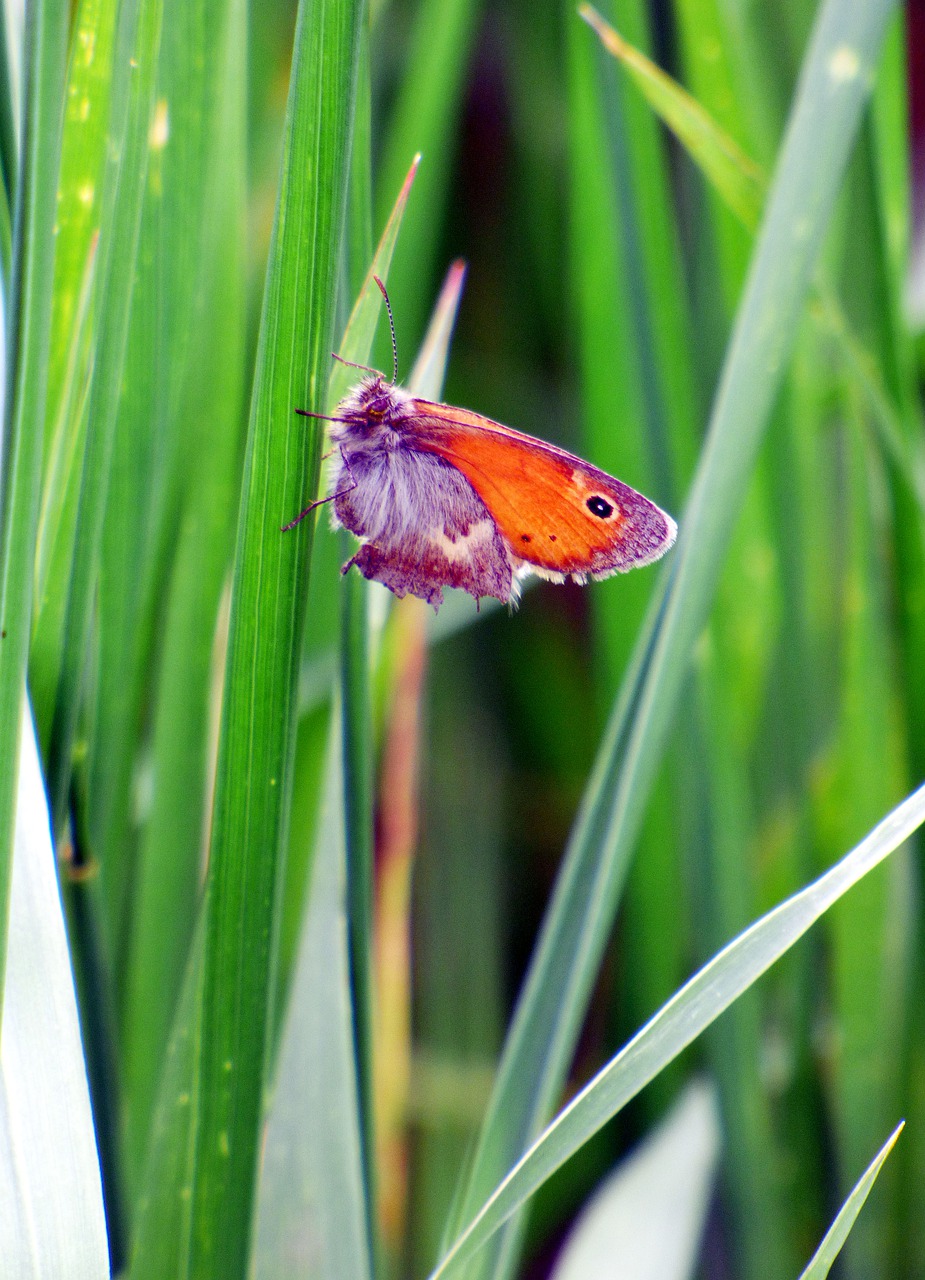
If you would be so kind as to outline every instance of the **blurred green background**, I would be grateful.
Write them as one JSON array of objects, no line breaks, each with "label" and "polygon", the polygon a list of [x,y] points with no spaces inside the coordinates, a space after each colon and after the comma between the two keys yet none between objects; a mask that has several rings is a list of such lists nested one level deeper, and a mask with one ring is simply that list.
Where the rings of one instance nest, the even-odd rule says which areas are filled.
[{"label": "blurred green background", "polygon": [[[9,312],[3,606],[27,676],[59,850],[115,1264],[134,1275],[245,1276],[252,1247],[255,1275],[425,1276],[537,1131],[719,947],[853,847],[925,774],[925,508],[920,331],[909,270],[921,62],[916,12],[800,0],[601,0],[603,19],[688,91],[611,55],[572,4],[463,0],[319,0],[298,12],[289,0],[80,0],[67,15],[31,18],[22,63],[9,14],[0,144],[5,194],[0,241]],[[564,1277],[561,1243],[599,1181],[661,1120],[694,1075],[713,1080],[721,1129],[718,1166],[701,1174],[703,1212],[680,1277],[798,1276],[851,1188],[901,1116],[908,1126],[837,1264],[854,1279],[925,1275],[925,1033],[918,849],[908,846],[874,872],[544,1185],[525,1218],[470,1263],[466,1276]],[[649,495],[679,519],[682,540],[664,564],[587,586],[534,584],[514,612],[451,599],[438,616],[337,572],[351,541],[319,524],[278,531],[317,492],[322,435],[295,407],[330,412],[331,350],[390,369],[388,333],[369,308],[340,339],[414,155],[422,155],[387,272],[402,378],[409,377],[451,261],[469,264],[440,397],[571,449]],[[293,1086],[319,1186],[336,1166],[351,1191],[332,1205],[257,1178],[262,1125],[300,1008],[317,1021],[305,1079]],[[298,975],[330,853],[330,963],[306,997]],[[485,1119],[495,1071],[526,974],[543,991],[523,997],[546,1031],[507,1040],[506,1079]],[[312,1244],[287,1257],[265,1204],[290,1197]],[[11,758],[20,667],[0,672]],[[557,947],[529,967],[544,916]],[[567,846],[578,860],[549,906]],[[15,143],[20,100],[34,131]]]}]

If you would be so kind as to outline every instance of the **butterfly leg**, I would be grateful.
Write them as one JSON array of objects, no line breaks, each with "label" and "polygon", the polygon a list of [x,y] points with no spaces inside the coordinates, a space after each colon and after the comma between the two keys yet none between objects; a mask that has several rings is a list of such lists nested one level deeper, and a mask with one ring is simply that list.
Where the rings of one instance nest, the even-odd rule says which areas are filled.
[{"label": "butterfly leg", "polygon": [[287,524],[281,527],[282,532],[289,531],[295,527],[309,514],[318,507],[345,495],[357,488],[358,483],[354,476],[342,446],[340,452],[344,468],[350,479],[350,483],[347,487],[312,502]]}]

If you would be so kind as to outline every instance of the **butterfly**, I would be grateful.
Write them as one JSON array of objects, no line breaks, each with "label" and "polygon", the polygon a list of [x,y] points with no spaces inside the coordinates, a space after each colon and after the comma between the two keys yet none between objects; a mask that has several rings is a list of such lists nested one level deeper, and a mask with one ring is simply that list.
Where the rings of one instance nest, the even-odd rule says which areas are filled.
[{"label": "butterfly", "polygon": [[[399,597],[412,593],[439,609],[445,587],[462,588],[477,599],[490,596],[511,604],[517,600],[522,579],[530,573],[557,582],[604,578],[658,560],[674,542],[677,530],[673,519],[634,489],[563,449],[514,430],[471,411],[419,398],[397,384],[397,358],[391,309],[383,283],[374,277],[387,303],[395,363],[392,381],[372,369],[343,399],[329,418],[334,463],[329,495],[309,505],[283,529],[290,530],[320,503],[332,502],[332,525],[345,527],[361,540],[358,550],[341,569],[344,574],[354,565],[367,579],[381,582]],[[324,417],[297,409],[304,416]]]}]

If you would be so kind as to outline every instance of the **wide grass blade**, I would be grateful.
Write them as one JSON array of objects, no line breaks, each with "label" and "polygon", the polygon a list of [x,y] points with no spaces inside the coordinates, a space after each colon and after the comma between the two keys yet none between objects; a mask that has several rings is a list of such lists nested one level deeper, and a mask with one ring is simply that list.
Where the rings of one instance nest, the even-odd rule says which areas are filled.
[{"label": "wide grass blade", "polygon": [[597,761],[507,1043],[496,1088],[460,1209],[467,1218],[478,1210],[489,1190],[524,1150],[553,1105],[567,1068],[614,913],[650,786],[687,672],[693,647],[707,617],[722,562],[786,360],[812,268],[820,248],[892,4],[883,0],[859,8],[846,0],[828,0],[821,8],[805,63],[715,403],[706,445],[661,592],[641,637]]},{"label": "wide grass blade", "polygon": [[41,442],[45,408],[54,253],[53,233],[58,172],[68,13],[65,5],[29,5],[25,43],[24,105],[14,223],[13,273],[7,293],[8,305],[4,310],[6,359],[2,435],[0,439],[0,763],[0,920],[0,991],[6,950],[6,926],[14,816],[18,745],[32,611],[34,557],[40,494]]},{"label": "wide grass blade", "polygon": [[276,219],[263,303],[239,523],[206,902],[201,1038],[195,1078],[199,1105],[191,1199],[190,1275],[232,1277],[245,1275],[268,1046],[272,1020],[281,859],[286,846],[295,706],[312,524],[306,520],[292,534],[279,531],[317,490],[322,432],[299,427],[292,415],[297,406],[323,410],[329,370],[336,287],[346,213],[350,139],[362,5],[350,0],[299,7]]},{"label": "wide grass blade", "polygon": [[510,1172],[432,1274],[434,1280],[458,1274],[467,1259],[533,1194],[538,1187],[783,955],[844,894],[892,853],[925,821],[925,785],[887,815],[867,837],[824,876],[762,918],[731,943],[685,985],[560,1114]]},{"label": "wide grass blade", "polygon": [[0,1047],[0,1251],[4,1274],[44,1280],[66,1275],[77,1280],[104,1280],[110,1273],[100,1174],[74,990],[49,825],[49,816],[31,715],[27,709],[20,753],[10,907],[9,946]]}]

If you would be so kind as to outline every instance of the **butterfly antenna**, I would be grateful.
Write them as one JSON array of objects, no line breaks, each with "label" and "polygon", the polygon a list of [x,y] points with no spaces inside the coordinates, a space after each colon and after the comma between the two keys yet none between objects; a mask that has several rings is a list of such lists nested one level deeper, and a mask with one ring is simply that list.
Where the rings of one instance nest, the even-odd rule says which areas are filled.
[{"label": "butterfly antenna", "polygon": [[332,358],[344,365],[353,368],[359,369],[369,373],[378,375],[379,371],[369,366],[348,360],[335,352],[331,353]]},{"label": "butterfly antenna", "polygon": [[387,310],[390,329],[393,354],[393,375],[392,384],[396,385],[398,376],[398,365],[397,346],[394,322],[392,311],[388,294],[382,281],[379,277],[375,276],[373,278],[383,296]]}]

